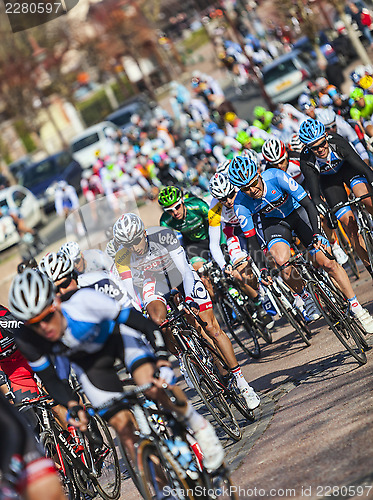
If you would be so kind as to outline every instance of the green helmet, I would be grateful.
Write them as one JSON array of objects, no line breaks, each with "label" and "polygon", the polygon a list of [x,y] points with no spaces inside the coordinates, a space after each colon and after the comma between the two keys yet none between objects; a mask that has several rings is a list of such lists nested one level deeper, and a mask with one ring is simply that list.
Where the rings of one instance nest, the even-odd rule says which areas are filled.
[{"label": "green helmet", "polygon": [[158,196],[158,203],[163,207],[168,207],[172,205],[181,199],[183,195],[183,193],[181,189],[177,187],[173,186],[168,186],[163,188],[162,188]]},{"label": "green helmet", "polygon": [[266,109],[264,107],[260,106],[256,106],[253,111],[254,115],[256,118],[260,118],[264,116],[266,112]]},{"label": "green helmet", "polygon": [[237,137],[236,135],[236,140],[242,145],[246,144],[249,140],[250,139],[250,135],[245,131],[241,130],[243,131],[238,132]]},{"label": "green helmet", "polygon": [[352,92],[350,94],[350,98],[354,100],[355,101],[359,100],[360,98],[364,97],[364,90],[358,87],[356,88],[354,88]]}]

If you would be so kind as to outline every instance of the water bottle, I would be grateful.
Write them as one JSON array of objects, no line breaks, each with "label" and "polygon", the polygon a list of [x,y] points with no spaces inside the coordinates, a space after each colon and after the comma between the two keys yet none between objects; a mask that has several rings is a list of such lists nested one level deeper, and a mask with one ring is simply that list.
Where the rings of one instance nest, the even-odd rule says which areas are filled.
[{"label": "water bottle", "polygon": [[165,440],[166,444],[173,455],[178,461],[181,466],[185,469],[197,470],[192,460],[192,454],[190,450],[188,445],[177,435],[174,440],[170,439]]},{"label": "water bottle", "polygon": [[229,287],[228,292],[232,298],[234,298],[239,305],[244,305],[244,301],[241,294],[240,293],[237,289],[233,287]]}]

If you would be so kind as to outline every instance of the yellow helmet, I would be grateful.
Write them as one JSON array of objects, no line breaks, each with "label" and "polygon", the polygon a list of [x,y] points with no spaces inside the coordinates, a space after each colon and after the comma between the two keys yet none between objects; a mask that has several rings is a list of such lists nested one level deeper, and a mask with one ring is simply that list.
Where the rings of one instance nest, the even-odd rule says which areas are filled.
[{"label": "yellow helmet", "polygon": [[224,116],[225,121],[227,121],[229,123],[233,122],[236,118],[237,116],[234,112],[230,111],[228,112],[226,112]]}]

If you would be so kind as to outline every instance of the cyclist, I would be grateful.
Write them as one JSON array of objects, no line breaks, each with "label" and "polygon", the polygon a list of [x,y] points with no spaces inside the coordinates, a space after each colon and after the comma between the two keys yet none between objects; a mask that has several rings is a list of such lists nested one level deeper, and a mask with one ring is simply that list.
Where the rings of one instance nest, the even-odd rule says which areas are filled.
[{"label": "cyclist", "polygon": [[206,202],[196,197],[192,196],[185,198],[181,189],[174,186],[168,186],[161,190],[158,197],[158,202],[161,206],[164,212],[161,217],[160,222],[161,226],[170,228],[180,232],[183,236],[183,245],[189,258],[196,256],[208,258],[209,249],[208,230],[208,215],[209,207]]},{"label": "cyclist", "polygon": [[[101,407],[122,394],[122,385],[114,366],[115,359],[120,358],[132,375],[136,384],[142,385],[154,381],[154,386],[149,392],[149,398],[160,401],[187,421],[201,447],[206,468],[213,469],[220,466],[224,457],[224,452],[211,424],[195,411],[179,388],[173,388],[178,398],[186,403],[184,407],[174,407],[162,391],[162,378],[167,382],[172,382],[173,376],[163,339],[155,324],[133,309],[121,308],[115,300],[93,290],[81,289],[62,302],[56,295],[54,285],[45,275],[35,270],[27,270],[13,279],[9,294],[9,306],[12,313],[30,326],[32,333],[17,335],[17,342],[32,367],[55,400],[69,409],[69,423],[85,431],[87,427],[87,417],[83,408],[66,391],[66,387],[58,377],[49,356],[62,352],[71,362],[86,395],[94,406]],[[106,409],[104,416],[116,430],[125,446],[130,446],[134,439],[129,413],[123,410],[124,406],[119,403]],[[154,380],[155,369],[160,369],[161,381]],[[151,345],[146,345],[142,339],[143,333]]]},{"label": "cyclist", "polygon": [[230,183],[226,173],[216,173],[210,180],[209,188],[210,192],[213,197],[208,213],[210,250],[213,258],[224,272],[231,274],[241,282],[241,286],[245,293],[252,299],[258,316],[265,326],[270,329],[274,326],[274,321],[263,309],[258,291],[258,284],[253,276],[247,261],[243,262],[241,266],[236,270],[232,272],[231,265],[226,264],[225,258],[220,245],[221,230],[226,235],[229,256],[233,265],[245,259],[248,252],[254,255],[256,260],[261,253],[261,251],[258,241],[254,238],[252,241],[254,248],[248,248],[248,240],[243,233],[238,220],[234,212],[233,206],[238,190]]},{"label": "cyclist", "polygon": [[[368,193],[367,181],[373,187],[373,172],[364,162],[352,147],[347,140],[332,132],[327,133],[324,124],[316,120],[307,120],[301,124],[299,131],[299,138],[306,146],[301,153],[301,169],[307,183],[312,199],[320,213],[324,215],[328,214],[329,207],[335,207],[340,203],[344,203],[348,200],[344,184],[351,188],[356,197]],[[370,274],[373,275],[364,243],[358,232],[357,224],[352,211],[348,208],[342,208],[335,214],[342,224],[354,248]],[[373,215],[372,198],[364,200],[367,211]],[[324,196],[326,203],[320,198]]]},{"label": "cyclist", "polygon": [[316,114],[319,121],[323,123],[327,132],[333,132],[338,134],[343,137],[351,144],[362,159],[369,165],[369,157],[367,151],[354,130],[349,123],[340,116],[336,114],[334,110],[330,108],[319,110]]},{"label": "cyclist", "polygon": [[[267,161],[267,166],[270,168],[278,168],[286,172],[296,181],[305,188],[306,183],[300,168],[300,153],[291,150],[287,150],[284,143],[276,138],[268,140],[263,146],[262,151],[263,158]],[[322,219],[323,227],[332,245],[332,249],[333,253],[336,258],[338,263],[342,265],[347,262],[348,258],[339,245],[335,234],[328,228]]]},{"label": "cyclist", "polygon": [[[258,161],[253,157],[236,157],[231,163],[229,170],[229,180],[240,189],[235,201],[235,211],[244,232],[252,237],[255,233],[253,218],[254,214],[260,213],[265,237],[268,244],[268,249],[278,265],[286,263],[290,257],[290,248],[293,230],[306,248],[317,239],[313,249],[310,253],[318,264],[336,281],[349,302],[352,313],[368,333],[373,333],[373,319],[357,300],[345,271],[336,261],[328,259],[319,249],[320,245],[329,246],[328,242],[321,232],[321,225],[316,208],[304,189],[285,172],[272,168],[268,169],[261,174],[258,173]],[[311,319],[317,319],[320,315],[311,297],[305,290],[301,279],[298,273],[292,273],[290,267],[284,270],[283,277],[293,290],[300,295],[304,303],[307,316]]]},{"label": "cyclist", "polygon": [[201,319],[206,323],[205,332],[223,355],[231,372],[235,378],[238,386],[246,401],[249,408],[254,409],[259,405],[260,399],[248,384],[243,375],[234,353],[233,347],[227,335],[222,331],[213,312],[211,299],[205,287],[197,274],[188,263],[184,249],[182,248],[176,235],[171,229],[162,227],[145,230],[143,222],[138,215],[129,213],[121,216],[116,222],[113,228],[113,235],[120,248],[115,257],[116,267],[122,279],[129,280],[133,279],[135,286],[141,290],[145,308],[151,319],[159,326],[166,319],[167,309],[165,297],[174,289],[183,286],[186,302],[199,313]]},{"label": "cyclist", "polygon": [[67,253],[71,258],[74,263],[75,268],[78,273],[86,273],[94,271],[103,270],[109,271],[112,265],[112,263],[106,254],[100,250],[96,249],[90,249],[81,251],[79,244],[73,241],[71,241],[64,244],[60,247],[59,251],[63,253]]},{"label": "cyclist", "polygon": [[3,394],[0,394],[0,438],[1,442],[0,465],[1,478],[0,485],[0,498],[4,499],[19,498],[24,498],[28,500],[66,500],[54,463],[50,458],[46,458],[38,448],[34,437],[20,413],[8,402]]},{"label": "cyclist", "polygon": [[358,121],[369,137],[373,137],[373,125],[371,119],[373,112],[373,95],[364,95],[364,90],[358,87],[351,92],[350,97],[354,102],[350,110],[350,114],[352,119]]}]

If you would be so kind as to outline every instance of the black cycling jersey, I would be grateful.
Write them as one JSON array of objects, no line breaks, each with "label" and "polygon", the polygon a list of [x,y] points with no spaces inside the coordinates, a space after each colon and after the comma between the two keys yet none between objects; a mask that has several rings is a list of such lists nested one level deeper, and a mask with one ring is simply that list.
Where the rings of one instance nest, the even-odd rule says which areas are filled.
[{"label": "black cycling jersey", "polygon": [[332,207],[341,202],[347,202],[347,194],[343,186],[343,182],[349,181],[357,177],[363,176],[373,187],[373,172],[360,157],[352,147],[347,140],[338,134],[329,132],[327,137],[331,153],[336,159],[338,170],[334,173],[332,172],[336,165],[331,165],[329,170],[320,171],[317,165],[318,161],[314,153],[309,148],[304,148],[300,156],[300,160],[301,170],[304,176],[312,198],[317,207],[321,213],[325,212],[327,208],[321,198],[322,193],[324,195],[329,206]]}]

